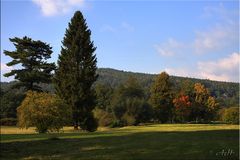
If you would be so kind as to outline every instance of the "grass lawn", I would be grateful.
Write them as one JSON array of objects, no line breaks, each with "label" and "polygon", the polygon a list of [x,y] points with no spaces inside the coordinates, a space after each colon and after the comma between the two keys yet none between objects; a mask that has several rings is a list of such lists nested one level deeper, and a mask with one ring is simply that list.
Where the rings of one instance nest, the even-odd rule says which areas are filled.
[{"label": "grass lawn", "polygon": [[159,159],[164,160],[177,159],[175,160],[188,159],[194,160],[211,159],[221,160],[230,159],[238,159],[239,155],[239,125],[208,124],[159,124],[157,125],[135,126],[114,129],[100,128],[98,132],[90,133],[73,131],[72,128],[65,127],[63,133],[40,134],[36,134],[33,128],[26,130],[21,130],[14,127],[1,127],[1,150],[0,159],[6,159],[62,159],[102,160],[144,160]]}]

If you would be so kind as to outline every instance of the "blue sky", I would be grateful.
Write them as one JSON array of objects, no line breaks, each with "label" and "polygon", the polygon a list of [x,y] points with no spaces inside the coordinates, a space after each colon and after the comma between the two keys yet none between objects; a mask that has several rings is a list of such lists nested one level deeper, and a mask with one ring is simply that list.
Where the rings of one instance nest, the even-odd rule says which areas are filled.
[{"label": "blue sky", "polygon": [[166,70],[170,75],[184,76],[223,81],[239,82],[239,5],[238,1],[170,1],[132,1],[125,0],[119,1],[97,1],[75,0],[38,0],[20,1],[3,0],[1,2],[1,81],[8,81],[13,80],[13,77],[7,78],[2,75],[13,68],[6,65],[11,59],[3,54],[3,50],[14,50],[14,46],[10,42],[8,38],[28,36],[36,40],[41,40],[50,44],[53,48],[53,54],[50,61],[56,62],[60,52],[61,44],[68,23],[76,10],[82,11],[92,32],[92,39],[97,48],[96,53],[98,60],[98,67],[106,67],[129,71],[149,73],[159,73]]}]

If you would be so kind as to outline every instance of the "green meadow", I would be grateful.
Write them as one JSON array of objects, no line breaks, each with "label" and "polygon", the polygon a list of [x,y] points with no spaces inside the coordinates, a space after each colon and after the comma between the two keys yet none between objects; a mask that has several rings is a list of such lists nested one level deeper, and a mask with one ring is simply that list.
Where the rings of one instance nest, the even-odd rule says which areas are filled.
[{"label": "green meadow", "polygon": [[37,160],[40,159],[44,160],[51,159],[71,159],[94,160],[145,160],[158,159],[162,160],[183,159],[192,159],[196,160],[209,159],[221,160],[230,159],[238,159],[239,155],[239,125],[209,124],[148,124],[150,125],[136,126],[131,126],[120,128],[99,128],[98,131],[90,133],[81,131],[75,131],[70,127],[65,127],[60,133],[36,134],[33,128],[21,130],[16,127],[1,127],[1,159],[33,159]]}]

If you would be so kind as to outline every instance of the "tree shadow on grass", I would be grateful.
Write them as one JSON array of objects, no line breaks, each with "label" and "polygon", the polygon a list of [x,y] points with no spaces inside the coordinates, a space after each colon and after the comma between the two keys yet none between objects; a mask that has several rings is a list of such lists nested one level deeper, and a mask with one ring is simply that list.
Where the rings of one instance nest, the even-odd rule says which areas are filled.
[{"label": "tree shadow on grass", "polygon": [[137,159],[135,160],[166,159],[192,159],[196,160],[205,159],[238,159],[239,153],[238,154],[239,148],[239,130],[213,130],[209,131],[167,132],[148,132],[116,134],[110,132],[88,133],[81,134],[65,133],[61,134],[60,139],[54,139],[14,142],[7,142],[1,143],[1,159],[67,159],[102,160],[107,159],[120,160]]}]

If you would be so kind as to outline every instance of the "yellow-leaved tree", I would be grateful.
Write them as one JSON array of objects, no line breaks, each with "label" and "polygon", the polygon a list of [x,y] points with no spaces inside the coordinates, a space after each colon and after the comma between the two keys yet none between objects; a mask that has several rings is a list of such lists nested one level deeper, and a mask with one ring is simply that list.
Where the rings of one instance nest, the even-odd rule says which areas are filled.
[{"label": "yellow-leaved tree", "polygon": [[219,105],[214,97],[211,96],[209,91],[204,85],[200,83],[196,83],[194,86],[195,100],[194,110],[196,117],[196,119],[202,119],[205,121],[209,121],[214,120],[215,115]]},{"label": "yellow-leaved tree", "polygon": [[28,128],[32,126],[36,126],[36,131],[40,133],[43,133],[51,131],[59,131],[67,122],[70,118],[71,112],[67,106],[55,95],[47,93],[42,92],[28,91],[26,95],[26,97],[21,104],[17,109],[18,122],[18,126],[21,128]]}]

